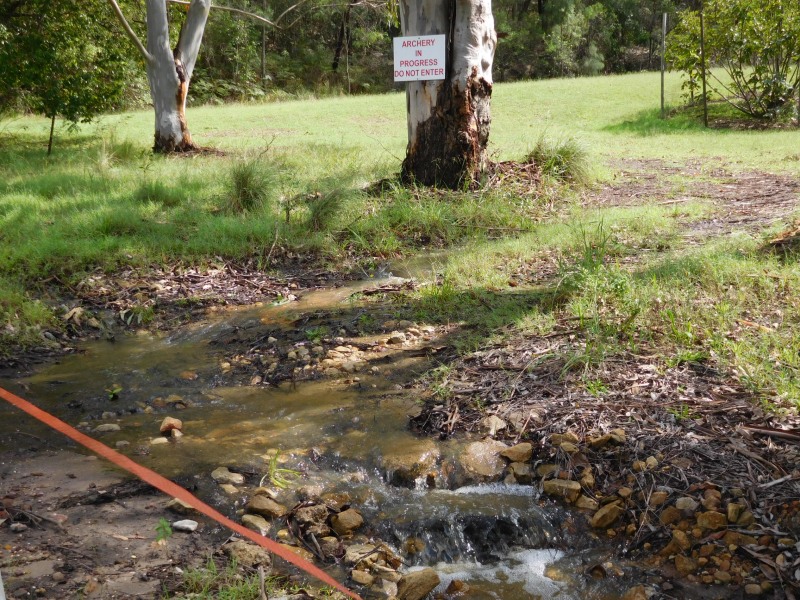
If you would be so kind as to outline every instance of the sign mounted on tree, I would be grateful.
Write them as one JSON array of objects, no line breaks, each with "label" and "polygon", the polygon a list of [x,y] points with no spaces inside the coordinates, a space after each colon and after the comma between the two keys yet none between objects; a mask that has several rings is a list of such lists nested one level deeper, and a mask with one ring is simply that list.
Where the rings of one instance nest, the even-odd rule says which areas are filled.
[{"label": "sign mounted on tree", "polygon": [[446,36],[441,35],[399,37],[393,39],[394,57],[394,82],[437,80],[444,80],[445,76]]}]

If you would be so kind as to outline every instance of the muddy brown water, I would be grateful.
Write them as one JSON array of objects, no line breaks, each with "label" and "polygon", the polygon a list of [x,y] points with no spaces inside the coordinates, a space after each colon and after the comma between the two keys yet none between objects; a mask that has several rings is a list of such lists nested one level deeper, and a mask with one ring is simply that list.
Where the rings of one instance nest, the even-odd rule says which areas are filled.
[{"label": "muddy brown water", "polygon": [[[167,336],[143,333],[108,342],[87,343],[81,354],[69,356],[25,379],[3,384],[70,423],[90,431],[101,423],[118,423],[121,431],[92,434],[161,474],[192,486],[197,494],[232,515],[243,500],[224,495],[208,475],[221,464],[248,473],[248,484],[255,485],[268,470],[270,457],[278,450],[282,467],[301,473],[292,486],[315,486],[329,492],[346,492],[364,516],[371,533],[400,551],[408,538],[422,538],[426,551],[406,559],[411,566],[431,565],[441,574],[443,588],[454,578],[469,583],[469,598],[511,600],[546,598],[615,598],[640,579],[638,572],[614,558],[614,549],[586,532],[567,532],[567,516],[554,504],[542,501],[535,487],[494,483],[449,489],[431,488],[422,480],[412,487],[395,486],[383,465],[390,457],[431,441],[418,439],[407,428],[408,415],[416,410],[414,399],[397,392],[385,369],[380,375],[360,374],[357,384],[328,380],[269,387],[228,384],[219,374],[224,351],[210,342],[229,329],[290,324],[297,314],[352,301],[353,294],[375,283],[374,278],[339,289],[310,292],[299,301],[284,305],[247,307],[217,315]],[[0,453],[24,445],[68,446],[65,442],[6,406],[0,406]],[[182,418],[185,435],[179,443],[153,446],[148,442],[158,435],[160,421],[168,414]],[[434,442],[442,462],[456,463],[463,441]],[[609,576],[599,580],[588,575],[596,564]],[[409,361],[398,361],[388,368],[409,370]],[[119,389],[116,399],[108,390]]]}]

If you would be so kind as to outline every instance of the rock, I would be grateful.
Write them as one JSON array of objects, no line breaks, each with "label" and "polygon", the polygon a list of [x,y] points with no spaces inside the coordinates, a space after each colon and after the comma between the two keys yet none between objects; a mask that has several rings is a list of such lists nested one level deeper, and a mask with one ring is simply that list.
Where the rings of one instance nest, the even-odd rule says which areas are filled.
[{"label": "rock", "polygon": [[375,581],[375,577],[366,571],[358,570],[353,569],[350,574],[352,580],[359,585],[368,586],[372,585]]},{"label": "rock", "polygon": [[365,559],[376,558],[377,552],[377,546],[373,544],[355,544],[346,548],[344,559],[345,564],[356,565]]},{"label": "rock", "polygon": [[549,475],[558,470],[558,466],[554,464],[548,464],[541,464],[536,467],[535,471],[537,475],[541,478],[543,478]]},{"label": "rock", "polygon": [[327,524],[329,512],[327,506],[323,504],[315,504],[310,506],[304,506],[293,511],[294,518],[301,526],[305,534],[313,534],[318,537],[323,537],[330,534],[330,529]]},{"label": "rock", "polygon": [[445,593],[447,597],[457,596],[461,596],[466,594],[470,591],[470,587],[467,583],[457,579],[453,579],[450,583],[446,589]]},{"label": "rock", "polygon": [[648,596],[646,588],[642,584],[634,587],[627,590],[620,600],[648,600]]},{"label": "rock", "polygon": [[275,501],[266,495],[255,495],[250,499],[245,508],[246,513],[257,514],[269,518],[279,518],[287,514],[288,510],[285,506]]},{"label": "rock", "polygon": [[715,511],[708,511],[697,514],[697,524],[700,528],[712,530],[717,530],[725,528],[728,524],[726,515]]},{"label": "rock", "polygon": [[748,527],[754,524],[755,520],[754,514],[749,510],[745,510],[739,517],[736,522],[736,525],[740,527]]},{"label": "rock", "polygon": [[391,333],[387,341],[388,344],[399,345],[403,344],[406,340],[406,334],[396,331]]},{"label": "rock", "polygon": [[162,445],[167,444],[169,443],[169,439],[164,437],[157,437],[159,438],[155,438],[151,439],[149,443],[153,446],[158,445]]},{"label": "rock", "polygon": [[595,485],[595,478],[592,472],[591,468],[586,468],[581,475],[579,480],[582,486],[587,489],[593,489]]},{"label": "rock", "polygon": [[659,519],[662,524],[667,526],[676,523],[681,520],[683,515],[681,511],[677,507],[673,506],[668,506],[660,513]]},{"label": "rock", "polygon": [[662,505],[667,501],[669,494],[664,491],[655,491],[651,493],[648,504],[651,508],[656,508]]},{"label": "rock", "polygon": [[120,440],[115,443],[115,447],[118,448],[122,448],[126,447],[130,445],[130,442],[126,440]]},{"label": "rock", "polygon": [[619,444],[624,444],[626,441],[626,432],[622,429],[613,429],[610,433],[614,441]]},{"label": "rock", "polygon": [[527,485],[531,484],[533,479],[530,466],[529,464],[522,462],[514,462],[508,465],[508,469],[517,483]]},{"label": "rock", "polygon": [[592,510],[596,510],[600,507],[597,501],[587,496],[582,494],[578,498],[575,502],[575,506],[578,508]]},{"label": "rock", "polygon": [[642,461],[638,460],[637,460],[632,463],[632,468],[634,472],[641,472],[646,470],[647,468],[646,463]]},{"label": "rock", "polygon": [[186,516],[187,515],[199,514],[197,510],[189,504],[178,498],[174,498],[168,502],[165,508],[177,514]]},{"label": "rock", "polygon": [[732,580],[732,575],[728,572],[724,571],[718,568],[714,573],[714,579],[724,584],[728,583]]},{"label": "rock", "polygon": [[569,431],[562,434],[555,433],[550,435],[550,441],[551,445],[556,446],[561,446],[565,442],[576,444],[580,442],[580,438],[574,433]]},{"label": "rock", "polygon": [[626,499],[630,498],[633,493],[633,490],[629,487],[622,487],[617,491],[617,495],[621,498]]},{"label": "rock", "polygon": [[650,470],[655,469],[658,464],[658,460],[653,456],[648,456],[645,462],[646,469]]},{"label": "rock", "polygon": [[410,442],[405,439],[387,448],[381,462],[387,473],[387,477],[392,484],[407,487],[414,487],[416,479],[424,475],[434,468],[440,456],[438,446],[430,439],[424,438],[414,440]]},{"label": "rock", "polygon": [[171,527],[175,531],[192,533],[196,530],[198,526],[198,522],[190,519],[185,519],[178,521],[174,522]]},{"label": "rock", "polygon": [[623,513],[623,507],[617,502],[612,502],[602,507],[594,514],[590,520],[590,523],[593,528],[601,529],[605,529],[617,521]]},{"label": "rock", "polygon": [[254,568],[260,565],[269,568],[272,563],[271,554],[266,550],[255,544],[241,540],[237,540],[226,544],[222,547],[223,552],[230,558],[240,565],[249,568]]},{"label": "rock", "polygon": [[502,419],[494,415],[490,415],[482,420],[480,424],[481,428],[490,436],[494,436],[497,432],[507,428],[507,423]]},{"label": "rock", "polygon": [[692,513],[698,508],[699,504],[696,500],[690,497],[682,497],[677,499],[675,503],[675,507],[679,510],[683,511],[692,512]]},{"label": "rock", "polygon": [[475,479],[482,481],[497,479],[501,476],[505,467],[505,463],[498,454],[509,447],[501,442],[493,440],[487,440],[469,443],[459,458],[460,464],[468,475]]},{"label": "rock", "polygon": [[226,483],[234,485],[241,485],[244,483],[245,479],[242,474],[232,472],[226,467],[218,467],[211,473],[211,477],[218,483]]},{"label": "rock", "polygon": [[700,502],[707,511],[716,511],[719,509],[721,502],[721,491],[714,489],[705,489],[703,500]]},{"label": "rock", "polygon": [[668,544],[661,550],[660,554],[663,556],[667,556],[679,554],[691,548],[692,543],[685,532],[678,530],[674,530],[672,533],[672,538]]},{"label": "rock", "polygon": [[261,486],[256,488],[252,491],[253,496],[260,495],[264,495],[274,500],[277,500],[277,495],[274,491],[269,488]]},{"label": "rock", "polygon": [[575,444],[571,442],[565,441],[558,445],[560,449],[568,454],[575,454],[579,451],[579,447]]},{"label": "rock", "polygon": [[742,505],[735,503],[728,503],[726,511],[726,515],[729,522],[736,523],[742,512],[744,508]]},{"label": "rock", "polygon": [[66,578],[65,574],[59,571],[54,571],[51,576],[51,579],[56,583],[60,583],[65,582]]},{"label": "rock", "polygon": [[219,486],[225,493],[229,495],[233,495],[238,494],[240,490],[238,488],[231,484],[220,484]]},{"label": "rock", "polygon": [[579,482],[570,480],[554,479],[544,481],[543,486],[544,493],[564,499],[571,503],[577,500],[581,491],[581,486]]},{"label": "rock", "polygon": [[397,600],[422,600],[439,585],[440,579],[436,571],[430,568],[426,568],[408,573],[401,578],[397,585]]},{"label": "rock", "polygon": [[674,560],[676,570],[682,575],[685,576],[695,573],[698,567],[696,561],[689,557],[687,557],[679,553]]},{"label": "rock", "polygon": [[27,530],[28,530],[28,526],[22,523],[16,522],[10,524],[10,530],[14,533],[21,533]]},{"label": "rock", "polygon": [[120,425],[112,423],[105,423],[97,426],[93,431],[97,433],[101,433],[116,432],[120,431],[121,429]]},{"label": "rock", "polygon": [[177,429],[172,429],[170,432],[170,436],[173,440],[177,440],[183,437],[184,434],[183,434],[181,430]]},{"label": "rock", "polygon": [[747,584],[744,588],[745,594],[749,596],[760,596],[763,591],[760,585],[756,584]]},{"label": "rock", "polygon": [[252,514],[244,514],[241,519],[242,525],[262,535],[266,534],[270,527],[269,522],[261,516]]},{"label": "rock", "polygon": [[360,513],[356,510],[351,508],[337,514],[332,517],[331,522],[332,528],[338,535],[343,536],[349,535],[363,524],[364,520]]},{"label": "rock", "polygon": [[164,434],[176,430],[182,431],[183,425],[182,420],[170,417],[165,417],[160,426],[160,433]]},{"label": "rock", "polygon": [[279,545],[306,560],[312,562],[316,559],[315,555],[311,552],[303,548],[286,544],[281,543]]}]

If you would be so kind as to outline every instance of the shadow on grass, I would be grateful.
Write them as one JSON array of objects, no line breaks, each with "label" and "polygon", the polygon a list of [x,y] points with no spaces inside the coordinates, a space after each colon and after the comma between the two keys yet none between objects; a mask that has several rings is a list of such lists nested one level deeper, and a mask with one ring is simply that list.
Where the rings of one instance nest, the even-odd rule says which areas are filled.
[{"label": "shadow on grass", "polygon": [[706,130],[702,122],[702,115],[696,107],[667,111],[667,118],[662,119],[660,109],[653,109],[642,111],[629,118],[617,123],[607,126],[603,130],[613,133],[624,134],[633,134],[645,137],[655,135],[683,134],[693,132],[702,132]]}]

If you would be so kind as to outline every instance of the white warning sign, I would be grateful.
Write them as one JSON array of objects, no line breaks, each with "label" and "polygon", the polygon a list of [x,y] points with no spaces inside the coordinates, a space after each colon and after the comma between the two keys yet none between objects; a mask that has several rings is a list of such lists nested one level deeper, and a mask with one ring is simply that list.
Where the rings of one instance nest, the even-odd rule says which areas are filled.
[{"label": "white warning sign", "polygon": [[430,36],[421,36],[401,37],[393,39],[394,55],[394,81],[399,82],[433,80],[445,80],[445,60],[446,52],[445,35],[432,35]]}]

